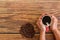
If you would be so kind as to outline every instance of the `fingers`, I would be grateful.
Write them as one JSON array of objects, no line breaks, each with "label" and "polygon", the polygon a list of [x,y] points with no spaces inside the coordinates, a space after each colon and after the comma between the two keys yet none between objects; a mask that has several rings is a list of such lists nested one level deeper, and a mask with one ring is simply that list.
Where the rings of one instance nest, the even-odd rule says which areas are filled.
[{"label": "fingers", "polygon": [[38,19],[37,24],[38,28],[40,28],[40,21]]},{"label": "fingers", "polygon": [[52,23],[51,27],[50,27],[52,31],[56,29],[57,29],[57,23],[58,25],[57,21],[58,21],[56,17],[53,15],[52,16]]},{"label": "fingers", "polygon": [[39,27],[43,25],[42,20],[40,17],[37,22],[38,27],[41,28]]},{"label": "fingers", "polygon": [[55,15],[52,15],[51,18],[52,19],[51,24],[52,26],[54,23],[54,17],[53,16]]},{"label": "fingers", "polygon": [[52,17],[55,23],[56,21],[57,23],[57,18],[53,15]]},{"label": "fingers", "polygon": [[46,14],[44,13],[39,17],[39,19],[43,19],[41,18]]}]

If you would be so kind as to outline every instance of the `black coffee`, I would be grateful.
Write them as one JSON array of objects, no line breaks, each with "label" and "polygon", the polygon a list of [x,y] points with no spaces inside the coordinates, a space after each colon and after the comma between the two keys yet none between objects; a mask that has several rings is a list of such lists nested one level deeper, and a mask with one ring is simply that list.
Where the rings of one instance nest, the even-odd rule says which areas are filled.
[{"label": "black coffee", "polygon": [[48,16],[44,16],[42,20],[43,24],[46,25],[48,25],[46,23],[50,24],[51,22],[51,18]]}]

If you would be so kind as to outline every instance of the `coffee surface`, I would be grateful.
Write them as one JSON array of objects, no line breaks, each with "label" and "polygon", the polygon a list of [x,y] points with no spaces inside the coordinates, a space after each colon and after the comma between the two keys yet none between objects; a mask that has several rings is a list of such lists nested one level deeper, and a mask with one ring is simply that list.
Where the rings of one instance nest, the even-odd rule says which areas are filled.
[{"label": "coffee surface", "polygon": [[44,16],[42,20],[43,24],[46,25],[48,25],[46,23],[50,24],[51,22],[51,18],[48,16]]}]

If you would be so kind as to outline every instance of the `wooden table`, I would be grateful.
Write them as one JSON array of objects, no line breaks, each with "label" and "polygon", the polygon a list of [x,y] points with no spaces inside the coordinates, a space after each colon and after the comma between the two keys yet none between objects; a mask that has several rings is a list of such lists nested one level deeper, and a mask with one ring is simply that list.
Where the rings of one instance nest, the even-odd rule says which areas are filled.
[{"label": "wooden table", "polygon": [[[0,40],[39,40],[39,32],[37,26],[36,28],[36,23],[39,17],[42,13],[54,14],[58,19],[59,23],[58,21],[58,28],[60,31],[60,2],[47,2],[33,1],[35,0],[31,1],[25,0],[26,1],[22,0],[18,1],[19,0],[16,1],[12,0],[8,1],[10,0],[2,0],[4,1],[0,1]],[[35,29],[36,33],[34,37],[35,38],[26,38],[21,35],[19,30],[20,30],[21,25],[22,25],[27,22],[28,22],[29,22],[33,24]],[[54,40],[54,36],[53,36],[52,32],[48,32],[47,34],[46,32],[46,39],[49,40]]]}]

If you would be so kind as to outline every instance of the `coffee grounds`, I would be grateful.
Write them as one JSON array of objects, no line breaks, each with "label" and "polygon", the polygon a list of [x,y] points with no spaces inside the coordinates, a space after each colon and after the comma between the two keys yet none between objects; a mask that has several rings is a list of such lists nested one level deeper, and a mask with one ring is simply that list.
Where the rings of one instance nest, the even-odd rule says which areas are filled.
[{"label": "coffee grounds", "polygon": [[34,28],[34,26],[32,24],[28,23],[25,24],[21,26],[21,30],[20,31],[22,35],[28,38],[33,38],[35,33]]},{"label": "coffee grounds", "polygon": [[46,25],[48,25],[46,23],[50,24],[51,22],[51,18],[48,16],[44,16],[42,20],[43,24]]}]

